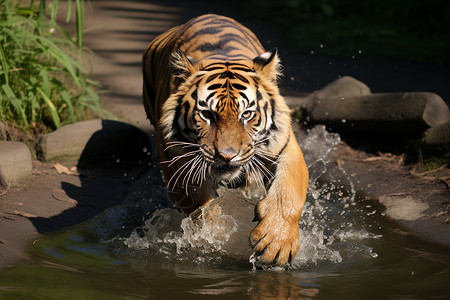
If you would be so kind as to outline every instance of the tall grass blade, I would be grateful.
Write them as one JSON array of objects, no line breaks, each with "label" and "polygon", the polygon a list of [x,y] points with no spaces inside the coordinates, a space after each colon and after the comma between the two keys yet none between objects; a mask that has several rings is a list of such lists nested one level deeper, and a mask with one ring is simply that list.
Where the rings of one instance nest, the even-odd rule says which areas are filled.
[{"label": "tall grass blade", "polygon": [[50,23],[52,24],[56,24],[56,19],[58,8],[59,0],[53,0],[53,1],[51,9],[51,16]]},{"label": "tall grass blade", "polygon": [[45,19],[45,15],[46,1],[44,0],[40,0],[39,15],[39,21],[42,23],[44,23]]},{"label": "tall grass blade", "polygon": [[76,24],[77,42],[78,48],[81,49],[82,47],[83,41],[84,27],[84,1],[82,0],[75,0],[76,8]]},{"label": "tall grass blade", "polygon": [[30,6],[21,7],[21,2],[16,0],[0,0],[0,118],[26,130],[35,122],[44,126],[59,127],[65,123],[77,121],[92,117],[93,113],[102,116],[106,114],[100,103],[98,93],[93,88],[99,84],[88,78],[88,74],[80,59],[86,49],[82,48],[84,29],[84,0],[76,0],[72,5],[72,0],[68,0],[67,21],[71,18],[72,14],[76,14],[76,40],[63,28],[58,25],[57,16],[59,0],[30,0]]},{"label": "tall grass blade", "polygon": [[5,82],[5,84],[9,86],[9,68],[4,51],[3,50],[3,44],[0,48],[0,59],[2,70],[1,70],[4,76]]},{"label": "tall grass blade", "polygon": [[3,84],[1,89],[5,92],[7,99],[12,105],[13,106],[24,125],[28,127],[29,123],[28,124],[27,118],[25,112],[22,107],[20,102],[9,85]]},{"label": "tall grass blade", "polygon": [[40,88],[36,88],[36,89],[40,94],[41,95],[43,100],[50,111],[50,113],[52,117],[53,122],[56,128],[59,128],[61,125],[59,116],[57,111],[53,103],[49,98]]},{"label": "tall grass blade", "polygon": [[76,122],[75,112],[74,111],[72,103],[72,99],[71,99],[69,94],[65,90],[61,92],[61,96],[62,100],[66,103],[68,109],[71,122]]},{"label": "tall grass blade", "polygon": [[67,0],[67,10],[66,23],[68,23],[69,22],[71,18],[71,14],[72,0]]},{"label": "tall grass blade", "polygon": [[54,44],[51,40],[40,37],[38,37],[38,42],[42,47],[43,51],[48,53],[60,63],[66,70],[70,74],[74,81],[77,85],[81,85],[80,80],[75,71],[74,66],[78,69],[83,70],[82,66],[78,64],[61,50],[59,47]]},{"label": "tall grass blade", "polygon": [[39,111],[40,110],[38,101],[35,93],[34,93],[30,91],[28,94],[28,98],[30,103],[31,119],[32,122],[36,122],[37,120],[37,114]]}]

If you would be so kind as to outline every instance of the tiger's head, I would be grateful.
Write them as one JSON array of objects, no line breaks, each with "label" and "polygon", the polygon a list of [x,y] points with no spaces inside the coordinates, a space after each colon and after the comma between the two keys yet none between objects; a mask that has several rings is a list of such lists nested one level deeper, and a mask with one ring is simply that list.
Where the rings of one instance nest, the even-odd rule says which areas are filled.
[{"label": "tiger's head", "polygon": [[161,126],[165,144],[165,151],[171,151],[169,157],[173,158],[170,162],[185,160],[179,172],[184,177],[183,182],[201,183],[208,176],[219,182],[223,181],[230,183],[240,179],[245,173],[263,185],[264,178],[270,180],[273,175],[264,162],[275,162],[278,155],[287,143],[291,126],[290,111],[279,93],[277,82],[280,67],[277,51],[273,50],[262,54],[251,60],[234,61],[228,62],[205,59],[198,61],[176,52],[173,61],[176,72],[171,82],[171,95],[162,108]]}]

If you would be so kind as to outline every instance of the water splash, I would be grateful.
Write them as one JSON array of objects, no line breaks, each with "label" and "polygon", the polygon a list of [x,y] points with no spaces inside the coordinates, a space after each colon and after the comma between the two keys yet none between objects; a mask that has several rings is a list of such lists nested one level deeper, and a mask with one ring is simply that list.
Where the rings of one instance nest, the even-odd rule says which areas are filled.
[{"label": "water splash", "polygon": [[202,209],[200,218],[194,219],[174,209],[168,208],[156,211],[152,217],[145,222],[144,226],[138,228],[131,234],[129,238],[124,239],[124,243],[129,247],[135,249],[149,249],[157,253],[164,255],[169,255],[181,260],[189,259],[193,259],[197,262],[202,262],[210,260],[216,260],[226,253],[224,246],[232,234],[238,230],[238,226],[236,220],[232,217],[222,213],[219,206],[215,206],[213,209],[206,211]]},{"label": "water splash", "polygon": [[[326,131],[325,126],[320,125],[313,128],[303,137],[299,137],[300,143],[310,174],[308,198],[301,217],[299,234],[300,238],[300,248],[292,264],[295,269],[324,262],[340,263],[344,261],[345,257],[349,257],[348,252],[358,248],[360,255],[367,257],[377,257],[372,248],[363,245],[362,241],[379,237],[381,236],[367,232],[361,219],[362,212],[357,209],[355,200],[356,194],[352,180],[343,168],[333,168],[333,172],[339,172],[324,179],[320,178],[329,171],[331,162],[330,154],[341,141],[340,136]],[[329,178],[333,178],[330,182]]]},{"label": "water splash", "polygon": [[[353,187],[352,178],[342,169],[334,168],[335,172],[340,173],[329,176],[331,161],[330,154],[336,146],[341,143],[339,135],[327,132],[324,126],[316,126],[298,139],[310,172],[309,190],[308,197],[299,225],[300,248],[291,265],[293,269],[302,269],[321,264],[339,264],[352,259],[356,256],[371,259],[377,257],[372,248],[366,245],[368,240],[380,237],[367,231],[362,216],[367,217],[373,216],[357,209],[355,198],[356,193]],[[160,255],[183,261],[193,261],[197,263],[216,261],[226,257],[226,244],[233,233],[239,230],[237,221],[231,216],[213,210],[213,218],[207,216],[208,212],[202,211],[202,218],[195,221],[173,208],[167,208],[155,211],[151,218],[146,221],[144,225],[137,228],[123,241],[130,249],[143,250],[149,250],[152,254]]]}]

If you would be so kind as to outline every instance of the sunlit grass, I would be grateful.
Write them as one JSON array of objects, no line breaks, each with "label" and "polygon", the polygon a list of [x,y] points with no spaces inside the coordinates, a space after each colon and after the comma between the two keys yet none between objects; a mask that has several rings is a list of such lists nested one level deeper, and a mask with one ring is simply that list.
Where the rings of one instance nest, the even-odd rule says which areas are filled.
[{"label": "sunlit grass", "polygon": [[[61,27],[56,22],[56,17],[58,6],[58,0],[36,2],[30,1],[27,6],[22,2],[7,0],[0,0],[0,120],[6,121],[17,127],[27,130],[39,124],[51,129],[57,128],[65,124],[74,122],[105,113],[100,105],[100,100],[96,91],[97,83],[90,79],[90,75],[83,65],[83,49],[82,45],[83,27],[83,0],[75,0],[76,16],[76,34],[72,37]],[[72,6],[68,0],[68,17]]]}]

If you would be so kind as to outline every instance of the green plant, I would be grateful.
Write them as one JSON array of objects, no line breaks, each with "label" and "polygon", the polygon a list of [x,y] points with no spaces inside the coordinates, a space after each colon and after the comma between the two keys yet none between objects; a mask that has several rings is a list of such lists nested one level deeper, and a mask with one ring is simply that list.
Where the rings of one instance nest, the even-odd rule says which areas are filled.
[{"label": "green plant", "polygon": [[431,0],[426,2],[419,0],[397,0],[389,1],[367,0],[247,0],[238,2],[239,9],[246,11],[252,16],[259,19],[266,19],[280,27],[284,39],[304,53],[311,53],[328,56],[343,57],[363,57],[398,59],[441,65],[450,65],[450,2],[445,0]]},{"label": "green plant", "polygon": [[[32,0],[27,7],[12,0],[0,0],[0,119],[11,123],[20,128],[28,129],[40,124],[53,129],[65,124],[82,120],[94,115],[106,115],[100,105],[100,100],[95,90],[97,83],[90,79],[88,73],[82,64],[83,52],[82,44],[83,28],[83,0],[76,0],[76,35],[73,39],[66,31],[55,22],[58,8],[58,0],[53,0],[51,4],[47,5],[45,0],[41,0],[37,6]],[[71,1],[68,1],[68,19],[71,13]],[[49,16],[45,15],[48,8]]]}]

